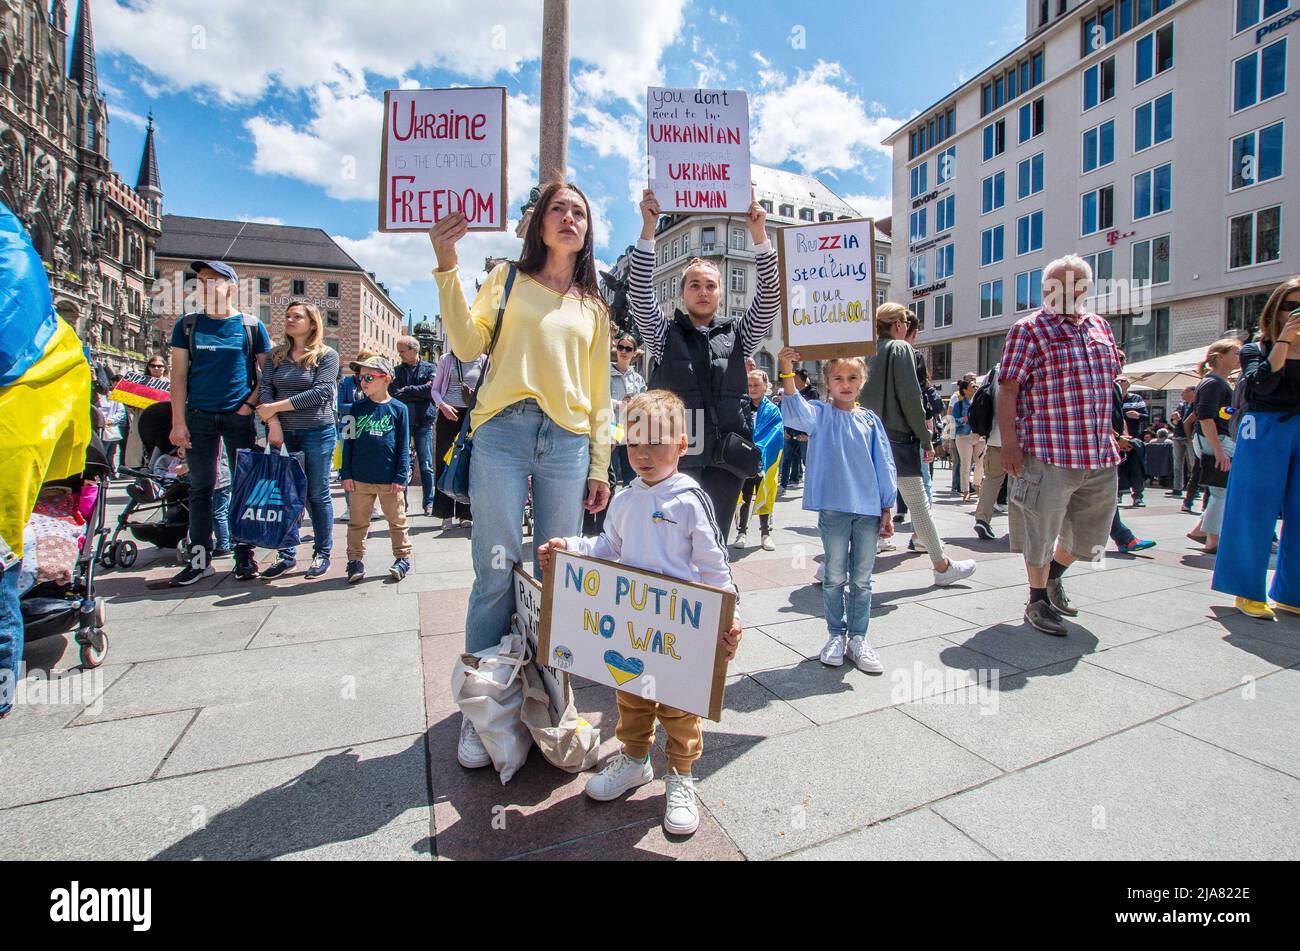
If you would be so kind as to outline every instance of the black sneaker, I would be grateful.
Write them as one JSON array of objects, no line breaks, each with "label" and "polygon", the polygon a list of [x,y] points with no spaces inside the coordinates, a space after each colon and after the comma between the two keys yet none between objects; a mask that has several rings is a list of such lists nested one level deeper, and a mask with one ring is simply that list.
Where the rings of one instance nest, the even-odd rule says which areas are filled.
[{"label": "black sneaker", "polygon": [[1180,508],[1181,513],[1190,515],[1195,514],[1191,506],[1185,505]]},{"label": "black sneaker", "polygon": [[232,556],[232,549],[227,547],[228,548],[218,548],[213,550],[210,557],[214,559],[219,558],[226,558]]},{"label": "black sneaker", "polygon": [[279,559],[271,566],[261,572],[261,577],[265,579],[273,579],[285,574],[296,566],[296,560]]},{"label": "black sneaker", "polygon": [[975,532],[981,538],[987,540],[995,540],[996,537],[988,522],[983,520],[976,520],[975,525]]},{"label": "black sneaker", "polygon": [[305,578],[310,579],[322,576],[329,570],[330,564],[330,553],[315,553],[310,567],[305,573]]},{"label": "black sneaker", "polygon": [[171,587],[179,587],[192,585],[203,578],[215,575],[215,569],[208,565],[203,568],[198,568],[188,565],[171,578],[167,584]]},{"label": "black sneaker", "polygon": [[1058,614],[1068,617],[1076,617],[1079,613],[1078,609],[1073,607],[1064,589],[1062,579],[1049,579],[1046,589],[1049,602],[1053,608]]},{"label": "black sneaker", "polygon": [[365,576],[365,571],[364,562],[357,560],[347,562],[346,569],[346,576],[348,584],[355,584],[361,582]]},{"label": "black sneaker", "polygon": [[236,556],[236,564],[233,573],[236,580],[252,580],[258,578],[260,573],[256,561],[250,556]]},{"label": "black sneaker", "polygon": [[1068,636],[1068,630],[1059,613],[1046,600],[1027,603],[1023,619],[1037,630],[1045,634],[1060,637]]}]

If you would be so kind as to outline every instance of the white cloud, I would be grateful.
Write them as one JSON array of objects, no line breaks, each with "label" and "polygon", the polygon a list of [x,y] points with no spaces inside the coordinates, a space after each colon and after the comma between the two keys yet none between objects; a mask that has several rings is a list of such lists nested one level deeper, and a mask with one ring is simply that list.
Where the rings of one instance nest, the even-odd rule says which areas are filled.
[{"label": "white cloud", "polygon": [[590,105],[582,105],[574,113],[579,121],[572,126],[571,135],[574,140],[589,147],[601,159],[613,157],[623,160],[627,168],[628,178],[628,198],[638,202],[646,180],[645,163],[644,120],[641,114],[629,113],[619,116]]},{"label": "white cloud", "polygon": [[275,216],[239,215],[237,220],[244,222],[261,224],[276,225],[285,225],[286,223],[283,219]]},{"label": "white cloud", "polygon": [[892,198],[888,196],[858,195],[844,196],[844,201],[864,217],[869,217],[877,221],[892,215]]},{"label": "white cloud", "polygon": [[[399,293],[409,293],[413,285],[433,283],[432,272],[436,266],[436,260],[427,235],[420,233],[387,234],[372,230],[365,238],[357,239],[337,235],[332,238],[366,270],[373,271],[381,281]],[[485,278],[484,263],[488,257],[518,257],[522,244],[515,234],[516,222],[512,220],[505,232],[475,232],[466,236],[458,245],[459,269],[463,289],[471,300],[476,292],[475,281]],[[417,313],[438,314],[439,305],[436,299],[417,299],[410,304]]]},{"label": "white cloud", "polygon": [[874,102],[870,109],[859,96],[842,88],[847,78],[839,63],[820,61],[809,71],[800,71],[793,82],[781,82],[786,78],[767,70],[759,73],[765,89],[752,100],[753,147],[755,156],[760,162],[775,164],[794,160],[806,173],[856,169],[862,164],[864,151],[873,150],[885,155],[892,154],[882,142],[902,121],[888,116]]},{"label": "white cloud", "polygon": [[146,117],[114,105],[110,101],[109,108],[110,120],[115,123],[122,123],[142,131],[146,129],[147,123]]}]

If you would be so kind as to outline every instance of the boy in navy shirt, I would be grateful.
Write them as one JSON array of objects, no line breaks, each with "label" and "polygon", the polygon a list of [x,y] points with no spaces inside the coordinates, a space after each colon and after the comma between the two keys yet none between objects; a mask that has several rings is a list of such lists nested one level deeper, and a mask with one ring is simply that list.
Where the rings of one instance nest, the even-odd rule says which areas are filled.
[{"label": "boy in navy shirt", "polygon": [[341,474],[343,487],[350,495],[347,546],[347,581],[355,584],[364,578],[365,543],[376,498],[388,523],[395,560],[389,571],[393,579],[400,582],[410,570],[411,545],[408,534],[403,495],[410,468],[410,432],[407,408],[388,394],[393,374],[392,363],[380,356],[372,356],[350,364],[363,394],[352,403],[350,415],[342,419],[343,443]]}]

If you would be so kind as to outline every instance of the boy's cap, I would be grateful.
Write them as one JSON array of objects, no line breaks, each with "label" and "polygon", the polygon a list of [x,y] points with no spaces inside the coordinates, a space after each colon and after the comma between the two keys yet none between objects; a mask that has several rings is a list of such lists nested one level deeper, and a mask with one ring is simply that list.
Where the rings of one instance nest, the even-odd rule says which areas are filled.
[{"label": "boy's cap", "polygon": [[207,268],[212,270],[234,283],[238,283],[237,273],[233,268],[221,261],[193,261],[190,266],[192,271],[196,273],[202,268]]},{"label": "boy's cap", "polygon": [[360,361],[354,361],[349,364],[351,369],[355,373],[359,373],[364,369],[370,369],[375,370],[391,378],[393,375],[393,368],[391,362],[382,356],[375,355]]}]

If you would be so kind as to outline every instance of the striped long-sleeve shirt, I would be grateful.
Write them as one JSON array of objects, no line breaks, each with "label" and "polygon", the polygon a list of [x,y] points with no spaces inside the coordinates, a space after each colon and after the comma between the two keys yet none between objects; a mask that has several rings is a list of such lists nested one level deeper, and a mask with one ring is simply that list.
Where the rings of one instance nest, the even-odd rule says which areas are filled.
[{"label": "striped long-sleeve shirt", "polygon": [[[628,289],[629,308],[652,362],[661,360],[669,324],[654,295],[652,282],[655,262],[655,241],[639,239],[632,253]],[[752,358],[775,323],[780,307],[777,252],[769,241],[755,247],[758,288],[746,314],[739,325],[744,355]],[[724,299],[727,292],[725,286],[721,289]]]},{"label": "striped long-sleeve shirt", "polygon": [[277,367],[268,359],[262,376],[260,398],[261,403],[270,403],[288,399],[294,409],[280,412],[277,417],[283,430],[298,431],[335,425],[335,404],[339,367],[339,356],[333,349],[327,347],[314,369],[305,369],[286,357]]}]

